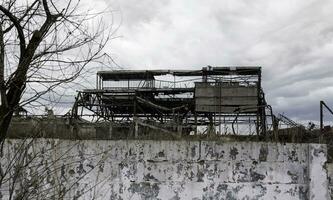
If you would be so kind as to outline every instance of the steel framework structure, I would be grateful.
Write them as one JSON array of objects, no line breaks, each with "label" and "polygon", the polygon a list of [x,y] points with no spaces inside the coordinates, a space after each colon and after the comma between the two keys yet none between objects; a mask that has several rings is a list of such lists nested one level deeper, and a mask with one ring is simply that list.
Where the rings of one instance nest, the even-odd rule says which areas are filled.
[{"label": "steel framework structure", "polygon": [[239,126],[249,126],[250,132],[260,135],[265,135],[267,131],[267,117],[272,116],[272,112],[266,101],[261,85],[261,67],[212,67],[208,66],[198,70],[133,70],[101,71],[97,72],[96,89],[83,90],[78,92],[72,111],[72,118],[84,118],[94,121],[109,121],[116,123],[132,125],[137,124],[160,128],[169,131],[175,131],[184,133],[197,132],[201,128],[206,133],[226,133],[237,134]]}]

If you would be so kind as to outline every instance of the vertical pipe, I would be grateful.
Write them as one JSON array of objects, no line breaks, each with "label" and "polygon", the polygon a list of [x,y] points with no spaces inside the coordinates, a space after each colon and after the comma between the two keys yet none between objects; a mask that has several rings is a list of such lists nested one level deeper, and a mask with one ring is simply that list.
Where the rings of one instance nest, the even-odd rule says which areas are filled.
[{"label": "vertical pipe", "polygon": [[195,111],[194,113],[195,127],[195,135],[199,134],[198,133],[197,128],[198,130],[197,119],[197,114]]},{"label": "vertical pipe", "polygon": [[101,89],[102,89],[101,86],[101,77],[99,77],[98,80],[98,88]]},{"label": "vertical pipe", "polygon": [[97,73],[96,76],[96,89],[99,89],[98,82],[99,84],[98,80],[99,82],[99,77]]},{"label": "vertical pipe", "polygon": [[320,131],[323,131],[323,101],[320,101]]},{"label": "vertical pipe", "polygon": [[251,120],[249,116],[249,134],[252,135],[251,131],[252,132],[251,126],[252,128],[251,124]]},{"label": "vertical pipe", "polygon": [[261,107],[260,109],[261,103],[260,93],[261,85],[261,70],[259,70],[258,75],[257,92],[257,103],[258,101],[257,107],[258,105],[257,112],[257,117],[256,115],[257,119],[256,130],[258,136],[260,133],[260,128],[259,128],[261,125]]},{"label": "vertical pipe", "polygon": [[137,110],[137,101],[136,96],[137,98],[137,93],[135,93],[133,104],[133,113],[134,129],[134,138],[137,138],[138,136],[138,125]]},{"label": "vertical pipe", "polygon": [[219,109],[219,130],[220,136],[222,131],[221,128],[221,120],[222,106],[222,79],[219,84],[220,85],[219,92],[219,96],[220,100],[219,103],[220,104]]}]

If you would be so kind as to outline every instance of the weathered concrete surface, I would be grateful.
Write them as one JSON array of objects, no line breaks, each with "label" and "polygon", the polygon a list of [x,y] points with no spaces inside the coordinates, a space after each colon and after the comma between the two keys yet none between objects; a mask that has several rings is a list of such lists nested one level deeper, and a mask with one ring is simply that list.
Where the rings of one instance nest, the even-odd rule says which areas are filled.
[{"label": "weathered concrete surface", "polygon": [[323,188],[328,188],[328,179],[327,172],[325,164],[326,164],[327,156],[327,148],[319,144],[313,144],[309,146],[309,177],[311,181],[310,182],[310,199],[328,199],[329,197],[329,190],[323,190]]},{"label": "weathered concrete surface", "polygon": [[329,192],[332,200],[333,196],[333,163],[327,163],[326,165],[328,176]]},{"label": "weathered concrete surface", "polygon": [[[324,167],[326,160],[326,146],[315,144],[289,144],[246,142],[237,142],[225,143],[210,141],[163,141],[141,140],[78,140],[35,139],[31,144],[26,152],[19,154],[26,157],[25,163],[29,163],[17,181],[15,194],[19,195],[23,188],[29,186],[29,199],[60,199],[64,197],[84,199],[213,199],[305,199],[322,200],[329,199],[328,190],[327,173]],[[4,154],[1,160],[2,172],[8,165],[9,161],[13,159],[20,148],[22,140],[6,140],[4,148]],[[4,198],[8,197],[12,181],[10,180],[1,186],[1,196]]]}]

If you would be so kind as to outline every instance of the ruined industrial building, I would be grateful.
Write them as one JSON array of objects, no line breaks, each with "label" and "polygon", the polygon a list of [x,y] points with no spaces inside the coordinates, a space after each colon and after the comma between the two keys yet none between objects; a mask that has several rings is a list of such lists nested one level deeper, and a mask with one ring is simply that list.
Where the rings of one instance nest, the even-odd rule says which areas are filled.
[{"label": "ruined industrial building", "polygon": [[[57,199],[61,198],[84,199],[247,199],[312,199],[320,200],[329,199],[333,196],[332,131],[330,127],[323,125],[323,118],[319,128],[314,126],[304,127],[282,114],[277,114],[265,99],[265,93],[262,88],[262,76],[261,67],[208,67],[195,70],[133,70],[101,71],[97,72],[96,87],[78,92],[70,112],[62,116],[56,116],[50,111],[44,116],[29,116],[19,111],[13,120],[5,146],[4,151],[9,164],[22,141],[28,146],[25,152],[35,165],[22,175],[24,181],[39,180],[43,187],[36,191],[34,198],[39,199]],[[7,189],[1,189],[0,198],[8,195]],[[321,111],[325,108],[331,111],[325,103],[321,102]],[[36,171],[45,170],[45,176],[39,176]]]}]

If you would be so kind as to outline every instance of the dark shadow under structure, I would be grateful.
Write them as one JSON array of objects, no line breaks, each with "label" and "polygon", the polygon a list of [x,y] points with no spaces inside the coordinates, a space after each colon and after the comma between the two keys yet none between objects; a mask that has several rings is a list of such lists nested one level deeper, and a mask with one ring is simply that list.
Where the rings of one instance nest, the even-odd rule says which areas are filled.
[{"label": "dark shadow under structure", "polygon": [[93,122],[108,121],[126,126],[136,135],[140,126],[161,131],[185,134],[249,134],[266,135],[268,128],[267,119],[273,116],[271,107],[266,103],[264,93],[261,86],[261,67],[213,67],[209,66],[198,70],[133,70],[101,71],[97,72],[96,88],[78,92],[72,111],[72,117],[79,119],[88,119]]}]

